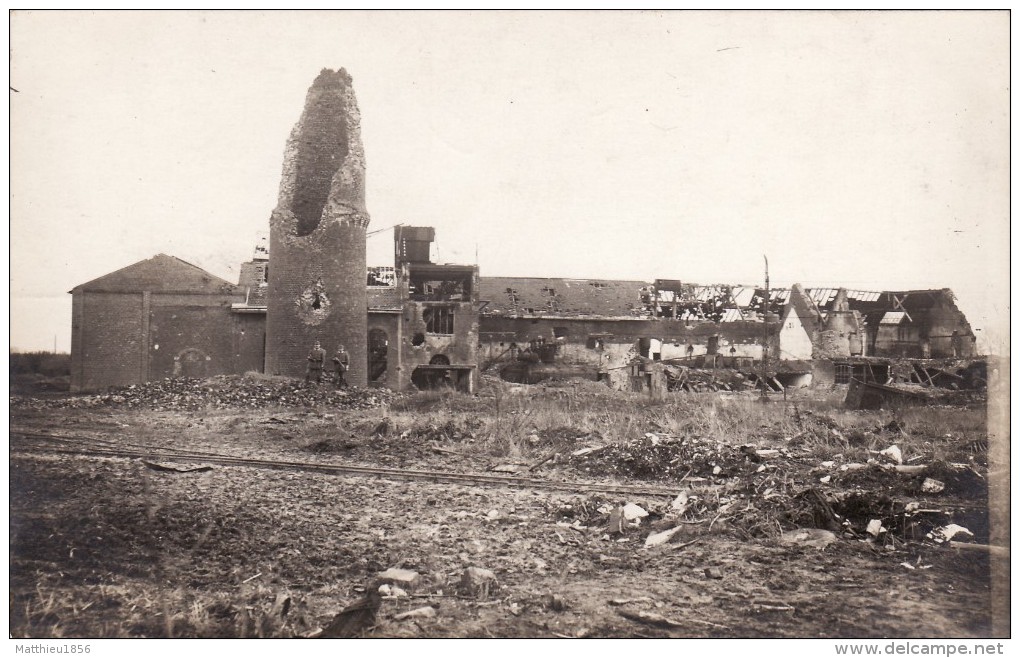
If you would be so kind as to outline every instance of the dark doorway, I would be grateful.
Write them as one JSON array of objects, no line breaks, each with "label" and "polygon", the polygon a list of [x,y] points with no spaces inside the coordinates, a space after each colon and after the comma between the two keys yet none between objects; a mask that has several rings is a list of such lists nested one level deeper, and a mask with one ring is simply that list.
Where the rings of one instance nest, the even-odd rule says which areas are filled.
[{"label": "dark doorway", "polygon": [[718,354],[719,344],[719,336],[715,335],[708,338],[707,350],[707,354],[712,355]]},{"label": "dark doorway", "polygon": [[369,383],[380,383],[385,382],[387,369],[388,337],[387,333],[381,329],[375,328],[369,331],[368,338],[368,375]]}]

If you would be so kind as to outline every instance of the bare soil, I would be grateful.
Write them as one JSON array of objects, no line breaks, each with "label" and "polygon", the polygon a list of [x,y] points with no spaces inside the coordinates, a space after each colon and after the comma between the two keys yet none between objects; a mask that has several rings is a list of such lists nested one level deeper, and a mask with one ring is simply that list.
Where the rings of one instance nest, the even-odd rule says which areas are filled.
[{"label": "bare soil", "polygon": [[[312,635],[374,583],[378,573],[392,566],[415,570],[422,579],[407,597],[384,599],[375,625],[363,633],[371,637],[987,637],[991,632],[989,561],[986,557],[933,544],[915,527],[894,525],[901,501],[920,497],[917,479],[878,469],[838,471],[822,486],[817,459],[791,449],[779,467],[735,447],[717,461],[725,467],[715,474],[712,463],[682,469],[688,476],[622,469],[607,473],[594,461],[568,457],[579,446],[600,442],[590,431],[541,431],[533,453],[497,455],[473,448],[470,419],[445,428],[431,420],[408,433],[376,410],[274,407],[167,410],[113,406],[92,407],[12,405],[10,633],[17,637],[287,637]],[[670,498],[616,500],[601,494],[572,494],[533,488],[444,484],[232,466],[191,473],[152,470],[139,460],[41,450],[37,441],[18,433],[89,437],[106,445],[165,447],[298,462],[353,463],[480,473],[500,463],[533,463],[550,449],[564,452],[530,475],[555,479],[670,485],[714,499],[714,506],[693,504],[682,521],[670,516]],[[824,548],[782,541],[796,526],[811,526],[811,514],[791,508],[800,491],[823,488],[849,526]],[[988,542],[980,468],[935,497],[948,513],[936,518],[970,525],[978,540]],[[641,525],[610,535],[606,510],[629,501],[651,512]],[[458,588],[463,571],[472,566],[493,570],[499,586],[483,596]],[[876,514],[896,537],[877,541],[860,530]],[[671,543],[645,548],[647,534],[682,524]],[[396,621],[396,614],[430,604],[437,615]],[[672,621],[666,626],[634,620],[634,613],[654,613]],[[776,482],[782,482],[783,510],[767,503]],[[776,436],[758,446],[790,447],[788,437]]]}]

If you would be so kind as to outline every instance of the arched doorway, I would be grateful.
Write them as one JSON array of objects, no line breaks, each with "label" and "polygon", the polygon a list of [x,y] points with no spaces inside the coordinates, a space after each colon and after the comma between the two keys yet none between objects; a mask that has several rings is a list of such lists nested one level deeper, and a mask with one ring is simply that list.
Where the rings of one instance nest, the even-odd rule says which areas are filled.
[{"label": "arched doorway", "polygon": [[204,378],[208,376],[209,372],[209,365],[211,358],[202,351],[195,348],[188,348],[183,350],[174,357],[174,376],[188,377],[193,378]]},{"label": "arched doorway", "polygon": [[383,329],[374,328],[369,331],[368,338],[368,380],[370,384],[376,383],[377,384],[385,382],[386,378],[388,345],[388,335]]}]

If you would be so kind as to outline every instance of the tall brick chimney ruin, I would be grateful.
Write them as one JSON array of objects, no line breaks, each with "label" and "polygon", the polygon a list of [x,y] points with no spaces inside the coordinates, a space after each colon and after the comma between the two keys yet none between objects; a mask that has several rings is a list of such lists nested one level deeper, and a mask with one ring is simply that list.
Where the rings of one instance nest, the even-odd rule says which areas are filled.
[{"label": "tall brick chimney ruin", "polygon": [[324,68],[309,89],[301,117],[293,129],[286,145],[278,203],[270,219],[270,267],[268,281],[265,372],[301,378],[307,371],[307,356],[316,340],[327,353],[327,364],[339,344],[344,344],[351,360],[346,382],[359,386],[367,385],[366,229],[370,220],[365,204],[365,164],[360,132],[360,115],[349,74],[343,69],[335,72]]}]

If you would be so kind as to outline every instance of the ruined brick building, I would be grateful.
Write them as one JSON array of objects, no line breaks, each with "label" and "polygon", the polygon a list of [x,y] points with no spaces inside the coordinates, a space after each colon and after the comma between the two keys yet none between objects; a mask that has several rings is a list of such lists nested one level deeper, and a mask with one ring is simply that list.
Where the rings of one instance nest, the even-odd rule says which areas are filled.
[{"label": "ruined brick building", "polygon": [[612,381],[632,375],[635,362],[674,361],[700,366],[753,370],[765,355],[785,382],[846,381],[851,375],[881,378],[890,358],[943,359],[975,355],[974,334],[949,290],[873,292],[838,289],[764,289],[754,286],[693,284],[664,278],[650,282],[585,279],[479,277],[477,266],[432,263],[429,249],[436,236],[432,227],[395,227],[393,266],[366,267],[365,159],[360,134],[360,115],[349,74],[323,70],[309,90],[303,112],[287,141],[278,202],[270,217],[269,240],[258,243],[252,260],[242,264],[238,284],[230,283],[182,260],[161,254],[72,289],[72,390],[98,389],[173,376],[205,376],[251,372],[303,377],[311,344],[318,340],[329,355],[342,343],[351,358],[348,382],[403,390],[445,384],[473,392],[481,368],[515,363],[524,353]]}]

